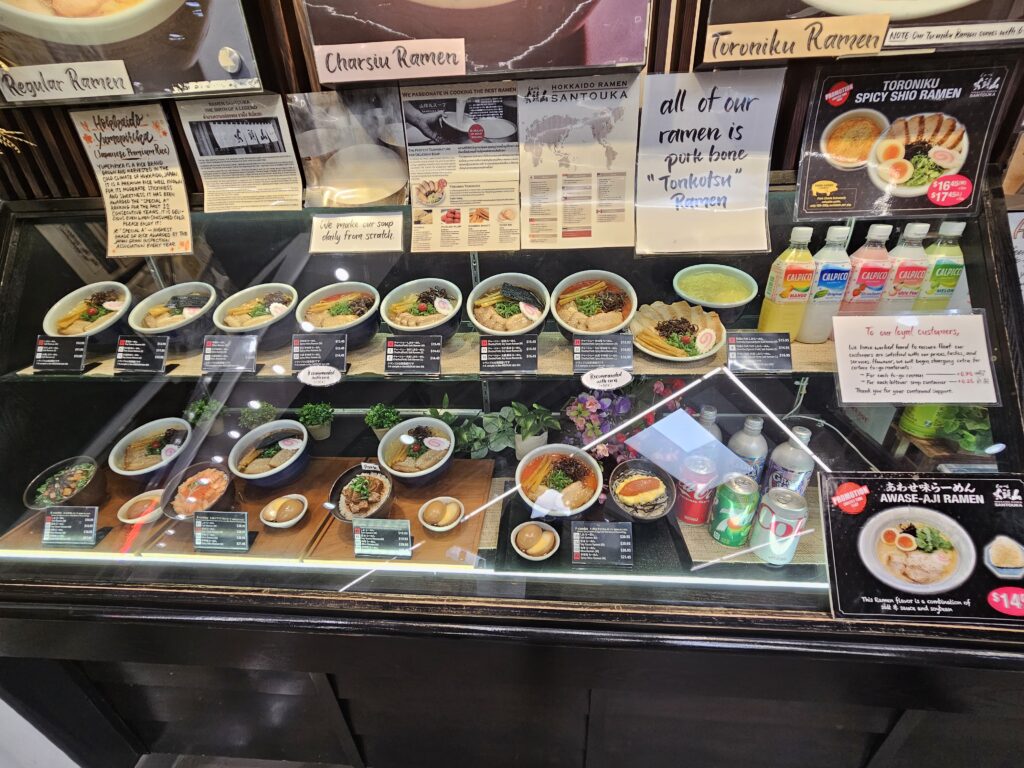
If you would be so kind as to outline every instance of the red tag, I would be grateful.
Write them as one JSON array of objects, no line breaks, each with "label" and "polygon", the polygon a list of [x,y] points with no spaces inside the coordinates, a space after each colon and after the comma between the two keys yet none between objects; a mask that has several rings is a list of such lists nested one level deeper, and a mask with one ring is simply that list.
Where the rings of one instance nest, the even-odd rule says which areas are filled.
[{"label": "red tag", "polygon": [[824,97],[827,103],[834,107],[838,107],[842,105],[847,101],[853,90],[853,85],[844,81],[840,81],[832,86],[827,92]]},{"label": "red tag", "polygon": [[1006,615],[1019,617],[1024,615],[1024,588],[1006,586],[995,589],[988,594],[988,603],[995,610]]},{"label": "red tag", "polygon": [[867,486],[860,485],[854,482],[844,482],[838,486],[836,493],[831,499],[833,504],[844,513],[856,516],[864,511],[869,493]]},{"label": "red tag", "polygon": [[474,123],[468,130],[468,136],[469,140],[475,143],[482,141],[485,137],[483,126]]},{"label": "red tag", "polygon": [[973,190],[973,185],[970,179],[960,174],[942,176],[933,180],[929,186],[927,194],[929,201],[938,206],[946,207],[960,204],[969,199]]}]

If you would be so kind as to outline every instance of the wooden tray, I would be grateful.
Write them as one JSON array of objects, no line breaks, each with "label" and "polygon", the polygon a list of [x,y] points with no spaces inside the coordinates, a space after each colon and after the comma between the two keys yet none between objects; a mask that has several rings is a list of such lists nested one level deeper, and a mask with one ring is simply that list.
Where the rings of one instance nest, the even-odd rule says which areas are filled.
[{"label": "wooden tray", "polygon": [[[488,501],[494,464],[491,460],[456,460],[454,465],[442,479],[428,487],[413,489],[395,483],[396,496],[390,512],[390,519],[409,519],[413,543],[412,559],[381,560],[355,557],[352,526],[332,517],[304,561],[308,564],[361,569],[376,568],[422,568],[425,564],[439,570],[457,570],[472,569],[477,561],[480,537],[487,509],[480,508]],[[418,510],[426,501],[439,496],[451,496],[463,502],[467,514],[461,524],[447,533],[433,533],[423,528],[418,519]],[[331,488],[328,484],[323,501]]]}]

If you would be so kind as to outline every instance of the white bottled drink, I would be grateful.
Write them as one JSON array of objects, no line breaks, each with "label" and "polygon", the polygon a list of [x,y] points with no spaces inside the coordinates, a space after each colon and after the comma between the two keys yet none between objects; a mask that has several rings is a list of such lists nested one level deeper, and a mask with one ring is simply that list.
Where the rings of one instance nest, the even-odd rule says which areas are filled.
[{"label": "white bottled drink", "polygon": [[825,245],[814,256],[814,271],[807,308],[796,341],[804,343],[822,343],[828,340],[832,331],[832,319],[837,313],[845,293],[851,270],[851,261],[845,248],[851,228],[845,226],[833,226],[828,228]]},{"label": "white bottled drink", "polygon": [[747,474],[760,484],[768,452],[768,444],[762,433],[763,427],[763,418],[756,416],[748,416],[745,421],[742,429],[731,436],[727,446],[734,454],[750,465],[750,470]]},{"label": "white bottled drink", "polygon": [[720,429],[716,422],[717,418],[717,408],[710,405],[705,405],[701,407],[698,419],[698,423],[714,437],[720,442],[722,439],[722,434]]},{"label": "white bottled drink", "polygon": [[905,228],[898,244],[890,253],[891,268],[881,297],[874,314],[883,315],[895,315],[910,312],[918,298],[929,270],[929,259],[923,246],[923,239],[928,235],[929,227],[928,223],[908,223]]},{"label": "white bottled drink", "polygon": [[811,437],[810,429],[798,426],[792,429],[795,437],[777,446],[772,452],[767,464],[762,484],[762,494],[776,487],[786,488],[802,495],[805,491],[813,473],[815,462],[807,450],[800,445],[807,446]]}]

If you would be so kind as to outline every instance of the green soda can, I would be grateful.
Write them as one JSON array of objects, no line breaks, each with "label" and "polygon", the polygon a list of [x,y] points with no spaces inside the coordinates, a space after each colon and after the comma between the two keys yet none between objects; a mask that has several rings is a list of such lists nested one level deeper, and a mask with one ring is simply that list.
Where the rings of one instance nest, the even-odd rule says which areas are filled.
[{"label": "green soda can", "polygon": [[734,475],[718,487],[709,518],[709,532],[712,538],[724,546],[741,547],[746,542],[751,530],[757,509],[759,494],[758,483],[748,475]]}]

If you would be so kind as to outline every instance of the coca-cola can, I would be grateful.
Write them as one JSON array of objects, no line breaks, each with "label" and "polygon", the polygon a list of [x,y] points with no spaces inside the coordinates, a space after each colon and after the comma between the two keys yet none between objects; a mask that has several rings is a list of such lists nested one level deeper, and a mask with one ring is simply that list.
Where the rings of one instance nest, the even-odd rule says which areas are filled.
[{"label": "coca-cola can", "polygon": [[708,456],[692,455],[683,460],[682,478],[677,481],[676,517],[679,521],[692,525],[707,525],[710,509],[713,501],[716,470],[714,462]]}]

